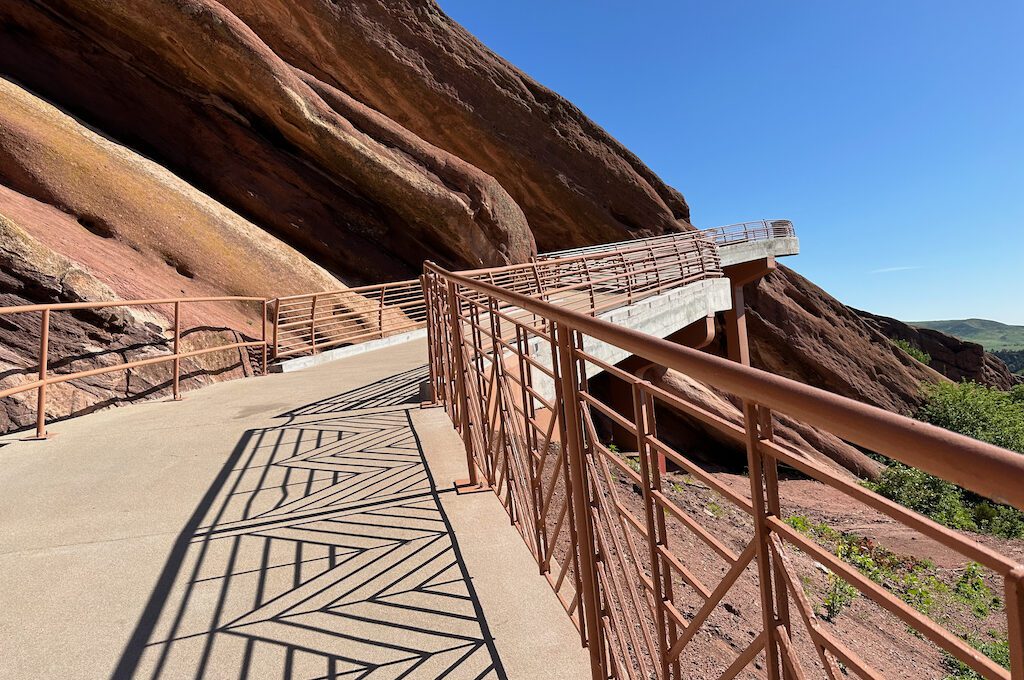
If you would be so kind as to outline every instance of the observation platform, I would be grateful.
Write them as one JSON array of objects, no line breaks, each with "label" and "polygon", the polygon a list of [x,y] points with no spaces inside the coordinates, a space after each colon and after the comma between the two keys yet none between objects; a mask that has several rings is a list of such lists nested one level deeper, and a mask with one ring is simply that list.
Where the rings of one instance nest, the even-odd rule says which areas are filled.
[{"label": "observation platform", "polygon": [[213,385],[176,402],[154,402],[96,413],[50,426],[55,438],[25,443],[13,435],[0,438],[0,604],[0,638],[6,640],[0,678],[438,678],[590,678],[589,662],[577,631],[537,570],[537,566],[494,493],[455,495],[452,480],[465,475],[465,450],[443,409],[419,409],[419,386],[427,377],[425,341],[417,340],[301,371]]}]

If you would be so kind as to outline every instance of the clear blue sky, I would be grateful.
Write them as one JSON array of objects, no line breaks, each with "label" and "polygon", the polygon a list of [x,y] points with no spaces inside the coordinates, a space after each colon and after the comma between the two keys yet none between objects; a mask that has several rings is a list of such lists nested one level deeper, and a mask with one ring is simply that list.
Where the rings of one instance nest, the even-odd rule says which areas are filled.
[{"label": "clear blue sky", "polygon": [[439,0],[443,9],[496,52],[576,104],[687,197],[695,224],[704,227],[764,217],[790,217],[801,235],[803,254],[786,262],[849,305],[908,320],[980,317],[1024,325],[1024,0],[944,1],[935,0],[785,1]]}]

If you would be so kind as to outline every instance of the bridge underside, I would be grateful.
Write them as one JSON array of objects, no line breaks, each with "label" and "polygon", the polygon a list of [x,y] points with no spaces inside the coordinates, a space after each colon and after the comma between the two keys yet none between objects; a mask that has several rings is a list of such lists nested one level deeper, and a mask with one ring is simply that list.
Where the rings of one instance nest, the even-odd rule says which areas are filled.
[{"label": "bridge underside", "polygon": [[419,409],[419,385],[426,377],[426,343],[419,341],[368,353],[310,370],[212,386],[176,403],[153,403],[98,413],[52,426],[58,436],[42,443],[0,439],[0,515],[4,520],[0,544],[0,638],[20,642],[5,649],[0,677],[417,678],[586,678],[591,672],[577,632],[542,578],[526,547],[494,494],[457,495],[449,491],[455,478],[465,475],[465,453],[443,409]]}]

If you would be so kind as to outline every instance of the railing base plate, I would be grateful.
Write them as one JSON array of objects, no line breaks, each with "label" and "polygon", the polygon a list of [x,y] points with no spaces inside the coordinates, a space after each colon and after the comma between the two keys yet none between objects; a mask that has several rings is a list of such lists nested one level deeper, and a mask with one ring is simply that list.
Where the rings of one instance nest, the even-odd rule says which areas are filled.
[{"label": "railing base plate", "polygon": [[21,440],[26,442],[33,441],[43,441],[54,438],[59,433],[51,432],[47,432],[42,435],[32,435],[28,436]]},{"label": "railing base plate", "polygon": [[480,483],[473,483],[468,479],[462,479],[458,480],[455,480],[454,485],[457,495],[465,495],[490,491],[490,489],[487,485]]}]

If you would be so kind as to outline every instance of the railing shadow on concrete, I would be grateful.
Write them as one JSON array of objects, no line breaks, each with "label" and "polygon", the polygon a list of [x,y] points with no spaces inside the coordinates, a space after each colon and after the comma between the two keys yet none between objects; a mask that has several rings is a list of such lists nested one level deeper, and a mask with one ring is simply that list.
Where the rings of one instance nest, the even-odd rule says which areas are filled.
[{"label": "railing shadow on concrete", "polygon": [[179,535],[111,679],[191,677],[242,678],[251,677],[310,678],[361,677],[379,671],[393,677],[425,678],[452,677],[506,678],[504,669],[411,420],[408,403],[418,392],[423,373],[421,368],[281,414],[285,424],[248,431],[240,440]]},{"label": "railing shadow on concrete", "polygon": [[388,377],[369,385],[302,406],[282,414],[280,417],[295,418],[314,415],[326,415],[366,409],[416,404],[420,403],[420,385],[429,379],[429,371],[427,365],[422,365]]},{"label": "railing shadow on concrete", "polygon": [[[426,264],[432,386],[463,439],[471,485],[490,487],[497,494],[590,651],[594,678],[734,677],[759,657],[769,678],[803,678],[809,670],[835,680],[848,670],[863,678],[878,678],[877,659],[857,651],[857,643],[820,621],[804,590],[803,575],[814,573],[814,563],[864,596],[893,630],[880,629],[875,653],[890,646],[893,631],[911,629],[905,640],[936,674],[944,653],[984,677],[1016,680],[1024,675],[1024,566],[998,550],[892,502],[774,438],[774,413],[785,414],[904,464],[913,466],[992,499],[1024,509],[1024,456],[755,369],[719,358]],[[911,532],[989,570],[991,582],[1001,585],[1006,614],[1002,621],[1009,644],[1009,670],[815,540],[783,522],[778,467],[786,466],[846,497],[847,502],[887,517]],[[679,411],[746,447],[750,487],[745,491],[725,485],[658,433],[658,410]],[[595,343],[610,343],[661,368],[673,369],[743,400],[743,420],[737,425],[695,403],[599,359],[587,350]],[[744,535],[729,540],[673,490],[663,474],[667,462],[719,495],[743,521]],[[707,668],[709,629],[729,593],[758,615],[745,623],[756,632],[733,649],[733,661],[717,672]],[[621,384],[627,404],[604,403],[587,390],[587,366],[597,366]],[[601,418],[629,434],[628,458],[601,439],[594,423]]]}]

